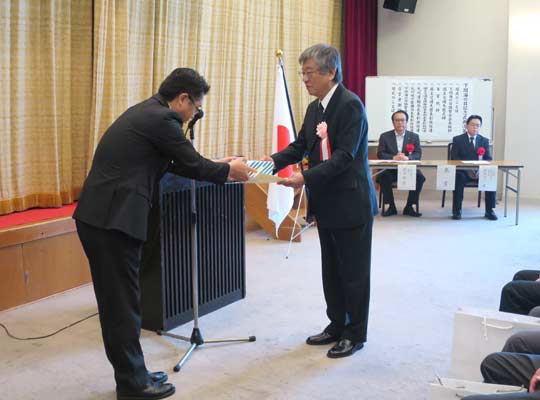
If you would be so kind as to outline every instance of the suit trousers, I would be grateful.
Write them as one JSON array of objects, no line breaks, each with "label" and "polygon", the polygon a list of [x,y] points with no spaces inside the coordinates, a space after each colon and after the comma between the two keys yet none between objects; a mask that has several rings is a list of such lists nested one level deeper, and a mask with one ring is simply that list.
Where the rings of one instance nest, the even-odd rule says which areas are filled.
[{"label": "suit trousers", "polygon": [[522,385],[528,388],[531,377],[540,366],[540,331],[533,330],[519,332],[511,336],[507,341],[501,352],[493,353],[487,356],[483,361],[480,368],[485,381],[489,383],[513,385],[519,386]]},{"label": "suit trousers", "polygon": [[527,315],[535,307],[540,306],[540,282],[536,282],[540,275],[540,271],[536,270],[522,270],[515,274],[513,280],[505,285],[502,290],[499,310],[505,312]]},{"label": "suit trousers", "polygon": [[[379,183],[383,196],[384,203],[395,207],[392,184],[397,181],[397,170],[386,170],[377,175],[376,181]],[[420,192],[426,179],[420,170],[417,170],[416,175],[416,190],[412,191],[413,190],[409,191],[408,197],[406,205],[409,206],[414,204],[418,204]]]},{"label": "suit trousers", "polygon": [[[540,368],[540,331],[533,330],[518,332],[509,338],[501,352],[490,354],[482,361],[481,371],[486,383],[504,384],[529,387],[530,379],[538,368]],[[540,392],[532,393],[518,393],[481,395],[467,396],[464,400],[526,400],[540,399]]]},{"label": "suit trousers", "polygon": [[[467,173],[467,171],[456,171],[455,182],[455,188],[453,194],[453,213],[455,214],[461,212],[464,193],[465,184],[473,180]],[[496,198],[496,192],[492,191],[485,191],[485,208],[486,212],[491,210],[495,208]]]},{"label": "suit trousers", "polygon": [[369,309],[370,287],[370,274],[372,227],[373,222],[372,221],[361,226],[349,229],[327,229],[318,227],[321,250],[323,288],[327,307],[327,315],[331,322],[325,329],[326,332],[344,339],[348,339],[355,343],[365,342],[367,338],[367,328]]},{"label": "suit trousers", "polygon": [[141,326],[139,278],[139,271],[142,245],[141,241],[119,231],[102,229],[91,226],[80,221],[76,221],[77,231],[85,252],[89,261],[98,308],[103,340],[106,354],[114,369],[117,390],[136,390],[146,386],[149,382],[148,372],[145,365],[142,349],[139,341]]}]

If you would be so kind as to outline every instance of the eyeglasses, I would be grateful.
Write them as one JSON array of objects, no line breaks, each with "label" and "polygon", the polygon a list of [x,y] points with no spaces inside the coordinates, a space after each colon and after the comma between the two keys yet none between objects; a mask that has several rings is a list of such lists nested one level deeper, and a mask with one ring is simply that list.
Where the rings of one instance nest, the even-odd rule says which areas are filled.
[{"label": "eyeglasses", "polygon": [[310,78],[316,73],[320,72],[320,70],[318,68],[317,70],[299,71],[298,72],[299,77],[302,78],[305,76],[306,76],[309,78]]},{"label": "eyeglasses", "polygon": [[196,109],[196,111],[199,111],[201,108],[201,106],[196,104],[196,103],[193,98],[192,98],[190,94],[188,94],[188,97],[191,102]]}]

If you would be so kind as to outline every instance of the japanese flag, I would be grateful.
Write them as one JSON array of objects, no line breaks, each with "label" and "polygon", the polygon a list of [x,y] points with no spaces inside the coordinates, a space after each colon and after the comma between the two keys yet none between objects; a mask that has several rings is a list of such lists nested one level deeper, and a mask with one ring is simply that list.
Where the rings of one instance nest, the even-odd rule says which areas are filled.
[{"label": "japanese flag", "polygon": [[[288,104],[283,68],[278,64],[276,71],[276,80],[272,145],[272,153],[280,151],[287,147],[294,139],[294,133],[290,110]],[[292,208],[294,197],[294,189],[272,183],[269,186],[267,201],[267,207],[269,211],[269,219],[275,223],[276,229],[276,236],[281,224]],[[278,172],[278,175],[283,178],[289,178],[292,174],[292,166],[289,166]]]}]

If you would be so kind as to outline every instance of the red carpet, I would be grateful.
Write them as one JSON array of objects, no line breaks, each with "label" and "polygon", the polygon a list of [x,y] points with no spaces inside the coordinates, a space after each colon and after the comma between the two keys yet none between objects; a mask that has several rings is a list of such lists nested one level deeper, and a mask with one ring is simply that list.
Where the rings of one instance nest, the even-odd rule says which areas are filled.
[{"label": "red carpet", "polygon": [[17,212],[3,216],[0,216],[0,229],[10,228],[14,226],[37,222],[45,220],[69,216],[72,216],[77,203],[72,204],[57,208],[33,209],[21,212]]}]

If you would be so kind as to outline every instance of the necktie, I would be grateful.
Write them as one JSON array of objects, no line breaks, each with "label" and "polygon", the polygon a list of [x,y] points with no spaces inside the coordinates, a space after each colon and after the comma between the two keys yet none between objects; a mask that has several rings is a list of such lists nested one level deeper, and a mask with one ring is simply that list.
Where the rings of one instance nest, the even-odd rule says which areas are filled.
[{"label": "necktie", "polygon": [[470,144],[473,149],[475,148],[475,141],[474,137],[471,137],[470,140]]},{"label": "necktie", "polygon": [[324,107],[323,109],[322,103],[319,102],[317,110],[317,124],[323,121],[324,111]]}]

